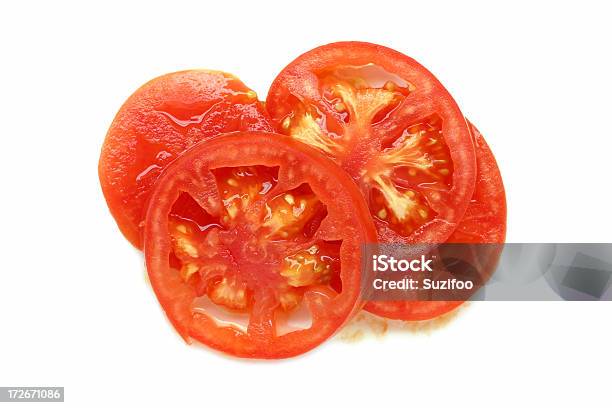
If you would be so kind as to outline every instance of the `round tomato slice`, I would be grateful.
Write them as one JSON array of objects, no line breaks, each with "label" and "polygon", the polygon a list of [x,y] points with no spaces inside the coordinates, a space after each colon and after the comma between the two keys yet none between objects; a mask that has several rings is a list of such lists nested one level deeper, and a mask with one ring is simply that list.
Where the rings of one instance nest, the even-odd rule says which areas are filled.
[{"label": "round tomato slice", "polygon": [[103,192],[110,210],[124,236],[136,247],[141,248],[141,237],[144,212],[151,188],[164,168],[184,151],[198,142],[222,133],[247,130],[271,130],[267,115],[256,94],[235,77],[223,72],[199,70],[192,70],[168,74],[154,79],[143,86],[128,98],[115,117],[106,136],[99,161],[99,176]]},{"label": "round tomato slice", "polygon": [[473,196],[464,216],[454,232],[447,242],[460,243],[504,243],[506,234],[507,211],[505,191],[500,171],[493,154],[483,136],[473,124],[468,121],[476,150],[478,171],[476,185]]},{"label": "round tomato slice", "polygon": [[[240,357],[261,358],[284,358],[304,353],[327,339],[360,307],[362,243],[376,242],[376,230],[358,188],[346,173],[312,148],[281,135],[258,132],[242,132],[215,138],[195,146],[169,165],[156,184],[147,210],[144,249],[149,277],[158,299],[173,325],[186,341],[193,339],[218,350]],[[176,209],[195,202],[199,209],[188,214]]]},{"label": "round tomato slice", "polygon": [[[463,218],[455,231],[449,238],[447,242],[452,243],[486,243],[501,244],[505,242],[507,214],[505,192],[501,175],[493,154],[482,135],[474,125],[468,121],[476,150],[478,171],[476,186],[472,198]],[[464,302],[458,301],[394,301],[390,302],[367,302],[365,310],[383,317],[412,321],[432,319],[453,310]],[[487,257],[487,264],[479,265],[481,276],[489,277],[496,266],[501,254],[501,247],[495,246],[491,248],[494,252]]]},{"label": "round tomato slice", "polygon": [[476,162],[474,148],[466,121],[452,97],[437,79],[416,61],[396,51],[377,45],[359,42],[339,42],[319,47],[300,56],[287,66],[275,79],[267,97],[266,106],[278,131],[314,147],[337,162],[352,176],[366,198],[382,242],[423,242],[442,243],[449,237],[464,214],[473,192],[476,174]]}]

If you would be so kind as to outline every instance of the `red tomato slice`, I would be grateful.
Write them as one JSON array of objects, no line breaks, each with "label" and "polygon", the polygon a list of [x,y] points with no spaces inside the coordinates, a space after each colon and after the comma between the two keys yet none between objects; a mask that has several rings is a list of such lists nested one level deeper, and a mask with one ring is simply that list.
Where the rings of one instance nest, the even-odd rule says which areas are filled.
[{"label": "red tomato slice", "polygon": [[476,158],[468,126],[455,101],[438,80],[416,61],[396,51],[377,45],[358,42],[339,42],[319,47],[300,56],[286,67],[273,82],[266,101],[266,106],[278,131],[314,147],[341,165],[359,185],[376,223],[380,240],[384,242],[425,242],[442,243],[450,236],[463,216],[473,192],[476,174]]},{"label": "red tomato slice", "polygon": [[[158,299],[175,328],[187,342],[193,339],[218,350],[240,357],[261,358],[284,358],[304,353],[327,339],[360,307],[362,244],[376,241],[376,231],[365,203],[356,185],[340,168],[311,148],[281,135],[258,132],[241,132],[223,136],[198,144],[168,166],[153,190],[146,218],[144,249],[149,277]],[[188,214],[176,210],[186,206],[193,209],[195,201],[199,209]]]},{"label": "red tomato slice", "polygon": [[222,133],[246,130],[271,130],[263,105],[257,98],[256,94],[235,77],[229,74],[215,71],[195,70],[172,73],[156,78],[144,85],[128,98],[117,114],[106,136],[99,163],[99,177],[108,206],[120,229],[127,239],[138,248],[142,247],[141,237],[144,212],[151,188],[164,168],[184,151],[198,142]]},{"label": "red tomato slice", "polygon": [[494,156],[483,136],[473,124],[468,121],[476,150],[478,174],[474,194],[464,216],[456,229],[447,242],[460,243],[505,243],[507,211],[505,192],[502,177]]},{"label": "red tomato slice", "polygon": [[[506,232],[506,218],[507,214],[505,192],[501,175],[493,154],[484,138],[474,125],[468,121],[476,150],[478,172],[476,186],[472,198],[463,218],[455,231],[446,242],[453,243],[504,243]],[[367,302],[365,310],[383,317],[412,321],[432,319],[453,310],[464,302],[458,301],[395,301],[391,302]],[[483,276],[490,276],[496,266],[501,254],[501,247],[485,266],[481,265]]]}]

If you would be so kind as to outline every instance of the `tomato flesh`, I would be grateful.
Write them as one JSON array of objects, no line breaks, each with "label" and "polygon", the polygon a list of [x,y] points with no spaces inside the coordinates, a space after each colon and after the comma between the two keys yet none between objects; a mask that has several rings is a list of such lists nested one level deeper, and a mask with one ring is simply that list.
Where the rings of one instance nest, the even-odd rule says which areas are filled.
[{"label": "tomato flesh", "polygon": [[347,42],[326,45],[305,53],[286,67],[273,82],[265,104],[278,131],[315,148],[338,163],[351,175],[368,201],[371,214],[376,223],[380,239],[384,242],[444,242],[450,235],[465,212],[474,188],[476,174],[474,149],[467,124],[453,99],[434,76],[412,59],[387,48],[367,43]]},{"label": "tomato flesh", "polygon": [[[310,148],[280,135],[257,132],[243,132],[216,138],[199,144],[171,164],[156,185],[147,212],[144,247],[149,276],[159,301],[177,330],[186,340],[193,339],[236,356],[258,358],[277,358],[288,357],[308,351],[334,333],[361,305],[361,244],[376,241],[376,231],[359,190],[342,170]],[[311,323],[290,331],[281,323],[306,310]],[[186,206],[193,209],[192,202],[198,203],[199,210],[186,215],[181,209]]]},{"label": "tomato flesh", "polygon": [[246,130],[272,130],[262,104],[255,93],[232,75],[215,71],[195,70],[172,73],[157,78],[144,85],[128,98],[117,114],[106,136],[99,162],[99,175],[104,195],[110,210],[123,234],[135,247],[142,248],[141,236],[144,212],[152,187],[164,168],[184,151],[200,141],[205,140],[222,133]]},{"label": "tomato flesh", "polygon": [[[338,269],[331,269],[337,262],[339,244],[315,242],[306,249],[300,241],[312,238],[304,232],[304,226],[313,221],[318,214],[324,211],[324,207],[311,190],[305,185],[273,197],[266,197],[267,193],[277,184],[277,169],[260,166],[239,167],[212,169],[223,205],[223,210],[218,223],[210,223],[203,229],[198,225],[174,214],[170,215],[170,230],[174,255],[182,262],[180,272],[186,282],[195,277],[202,296],[205,292],[214,303],[235,310],[246,310],[252,303],[253,289],[276,287],[275,297],[282,309],[287,311],[297,306],[302,296],[300,287],[330,283],[332,273],[339,273]],[[267,276],[259,273],[235,275],[231,272],[236,269],[247,270],[251,267],[252,258],[264,258],[282,266],[279,273]],[[254,213],[248,208],[267,198],[260,211]],[[245,230],[242,225],[250,225]],[[207,256],[214,253],[214,257]]]},{"label": "tomato flesh", "polygon": [[[505,194],[502,178],[494,157],[484,138],[475,126],[468,121],[476,149],[478,173],[476,185],[472,198],[463,218],[447,242],[452,243],[488,243],[501,244],[505,241],[507,212]],[[389,302],[368,302],[365,306],[365,310],[380,316],[389,318],[412,321],[431,319],[452,311],[462,304],[462,301],[391,301]],[[482,276],[488,277],[493,271],[501,254],[501,248],[491,247],[496,252],[491,255],[486,265],[480,265]]]}]

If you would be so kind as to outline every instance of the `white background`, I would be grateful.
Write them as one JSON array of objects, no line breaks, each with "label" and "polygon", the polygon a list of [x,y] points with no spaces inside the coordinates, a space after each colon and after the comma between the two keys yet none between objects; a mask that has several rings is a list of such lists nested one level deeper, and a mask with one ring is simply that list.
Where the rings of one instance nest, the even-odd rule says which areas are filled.
[{"label": "white background", "polygon": [[107,209],[97,179],[97,160],[105,132],[120,105],[139,85],[160,74],[190,68],[214,68],[234,73],[263,97],[277,72],[299,54],[321,44],[341,40],[363,40],[388,45],[417,59],[438,76],[487,138],[498,159],[506,185],[509,209],[508,240],[512,242],[612,242],[610,177],[612,68],[610,11],[603,2],[508,2],[506,6],[489,2],[348,2],[307,0],[266,5],[253,1],[242,4],[233,1],[153,4],[62,2],[3,2],[0,8],[0,176],[2,197],[0,201],[2,264],[0,271],[0,386],[65,385],[67,405],[78,407],[154,403],[170,406],[415,406],[440,405],[513,406],[609,404],[609,383],[612,303],[482,303],[470,305],[444,327],[419,332],[396,330],[382,337],[366,336],[362,341],[348,342],[335,338],[313,352],[289,361],[265,363],[234,360],[202,348],[185,346],[166,321],[145,278],[142,256],[121,237]]}]

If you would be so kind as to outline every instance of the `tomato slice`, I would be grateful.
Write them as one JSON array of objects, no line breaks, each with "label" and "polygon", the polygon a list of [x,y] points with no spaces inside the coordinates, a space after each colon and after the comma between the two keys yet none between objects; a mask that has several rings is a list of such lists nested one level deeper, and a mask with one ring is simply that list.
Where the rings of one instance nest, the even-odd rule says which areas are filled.
[{"label": "tomato slice", "polygon": [[483,136],[473,124],[468,121],[476,150],[478,174],[473,196],[464,216],[456,229],[447,242],[462,243],[504,243],[506,234],[507,211],[505,191],[500,171],[493,154]]},{"label": "tomato slice", "polygon": [[108,206],[124,236],[136,247],[142,248],[141,236],[144,212],[151,188],[164,168],[184,151],[198,142],[222,133],[246,130],[271,130],[267,115],[256,94],[235,77],[223,72],[199,70],[172,73],[156,78],[144,85],[128,98],[117,114],[106,136],[99,163],[99,177]]},{"label": "tomato slice", "polygon": [[382,242],[425,242],[442,243],[450,236],[463,216],[473,192],[476,174],[476,158],[468,126],[455,101],[438,80],[416,61],[396,51],[377,45],[358,42],[339,42],[319,47],[302,55],[289,64],[275,79],[268,94],[266,106],[278,131],[314,147],[341,165],[357,183],[366,198]]},{"label": "tomato slice", "polygon": [[[158,299],[173,325],[186,341],[193,339],[218,350],[240,357],[261,358],[282,358],[298,355],[311,349],[329,337],[360,307],[362,243],[376,242],[376,230],[359,189],[339,167],[313,149],[281,135],[258,132],[240,132],[218,137],[195,146],[169,165],[156,184],[147,210],[144,249],[149,277]],[[184,212],[183,207],[193,208],[196,202],[198,211]]]},{"label": "tomato slice", "polygon": [[[452,243],[504,243],[506,232],[506,218],[507,214],[505,192],[501,175],[493,154],[482,135],[474,125],[468,121],[476,150],[478,171],[476,185],[472,198],[463,218],[447,242]],[[394,301],[390,302],[368,302],[365,306],[365,310],[383,317],[412,321],[432,319],[453,310],[464,302],[458,301]],[[485,265],[480,265],[482,276],[490,276],[496,266],[501,254],[501,247],[492,249],[496,251]]]}]

